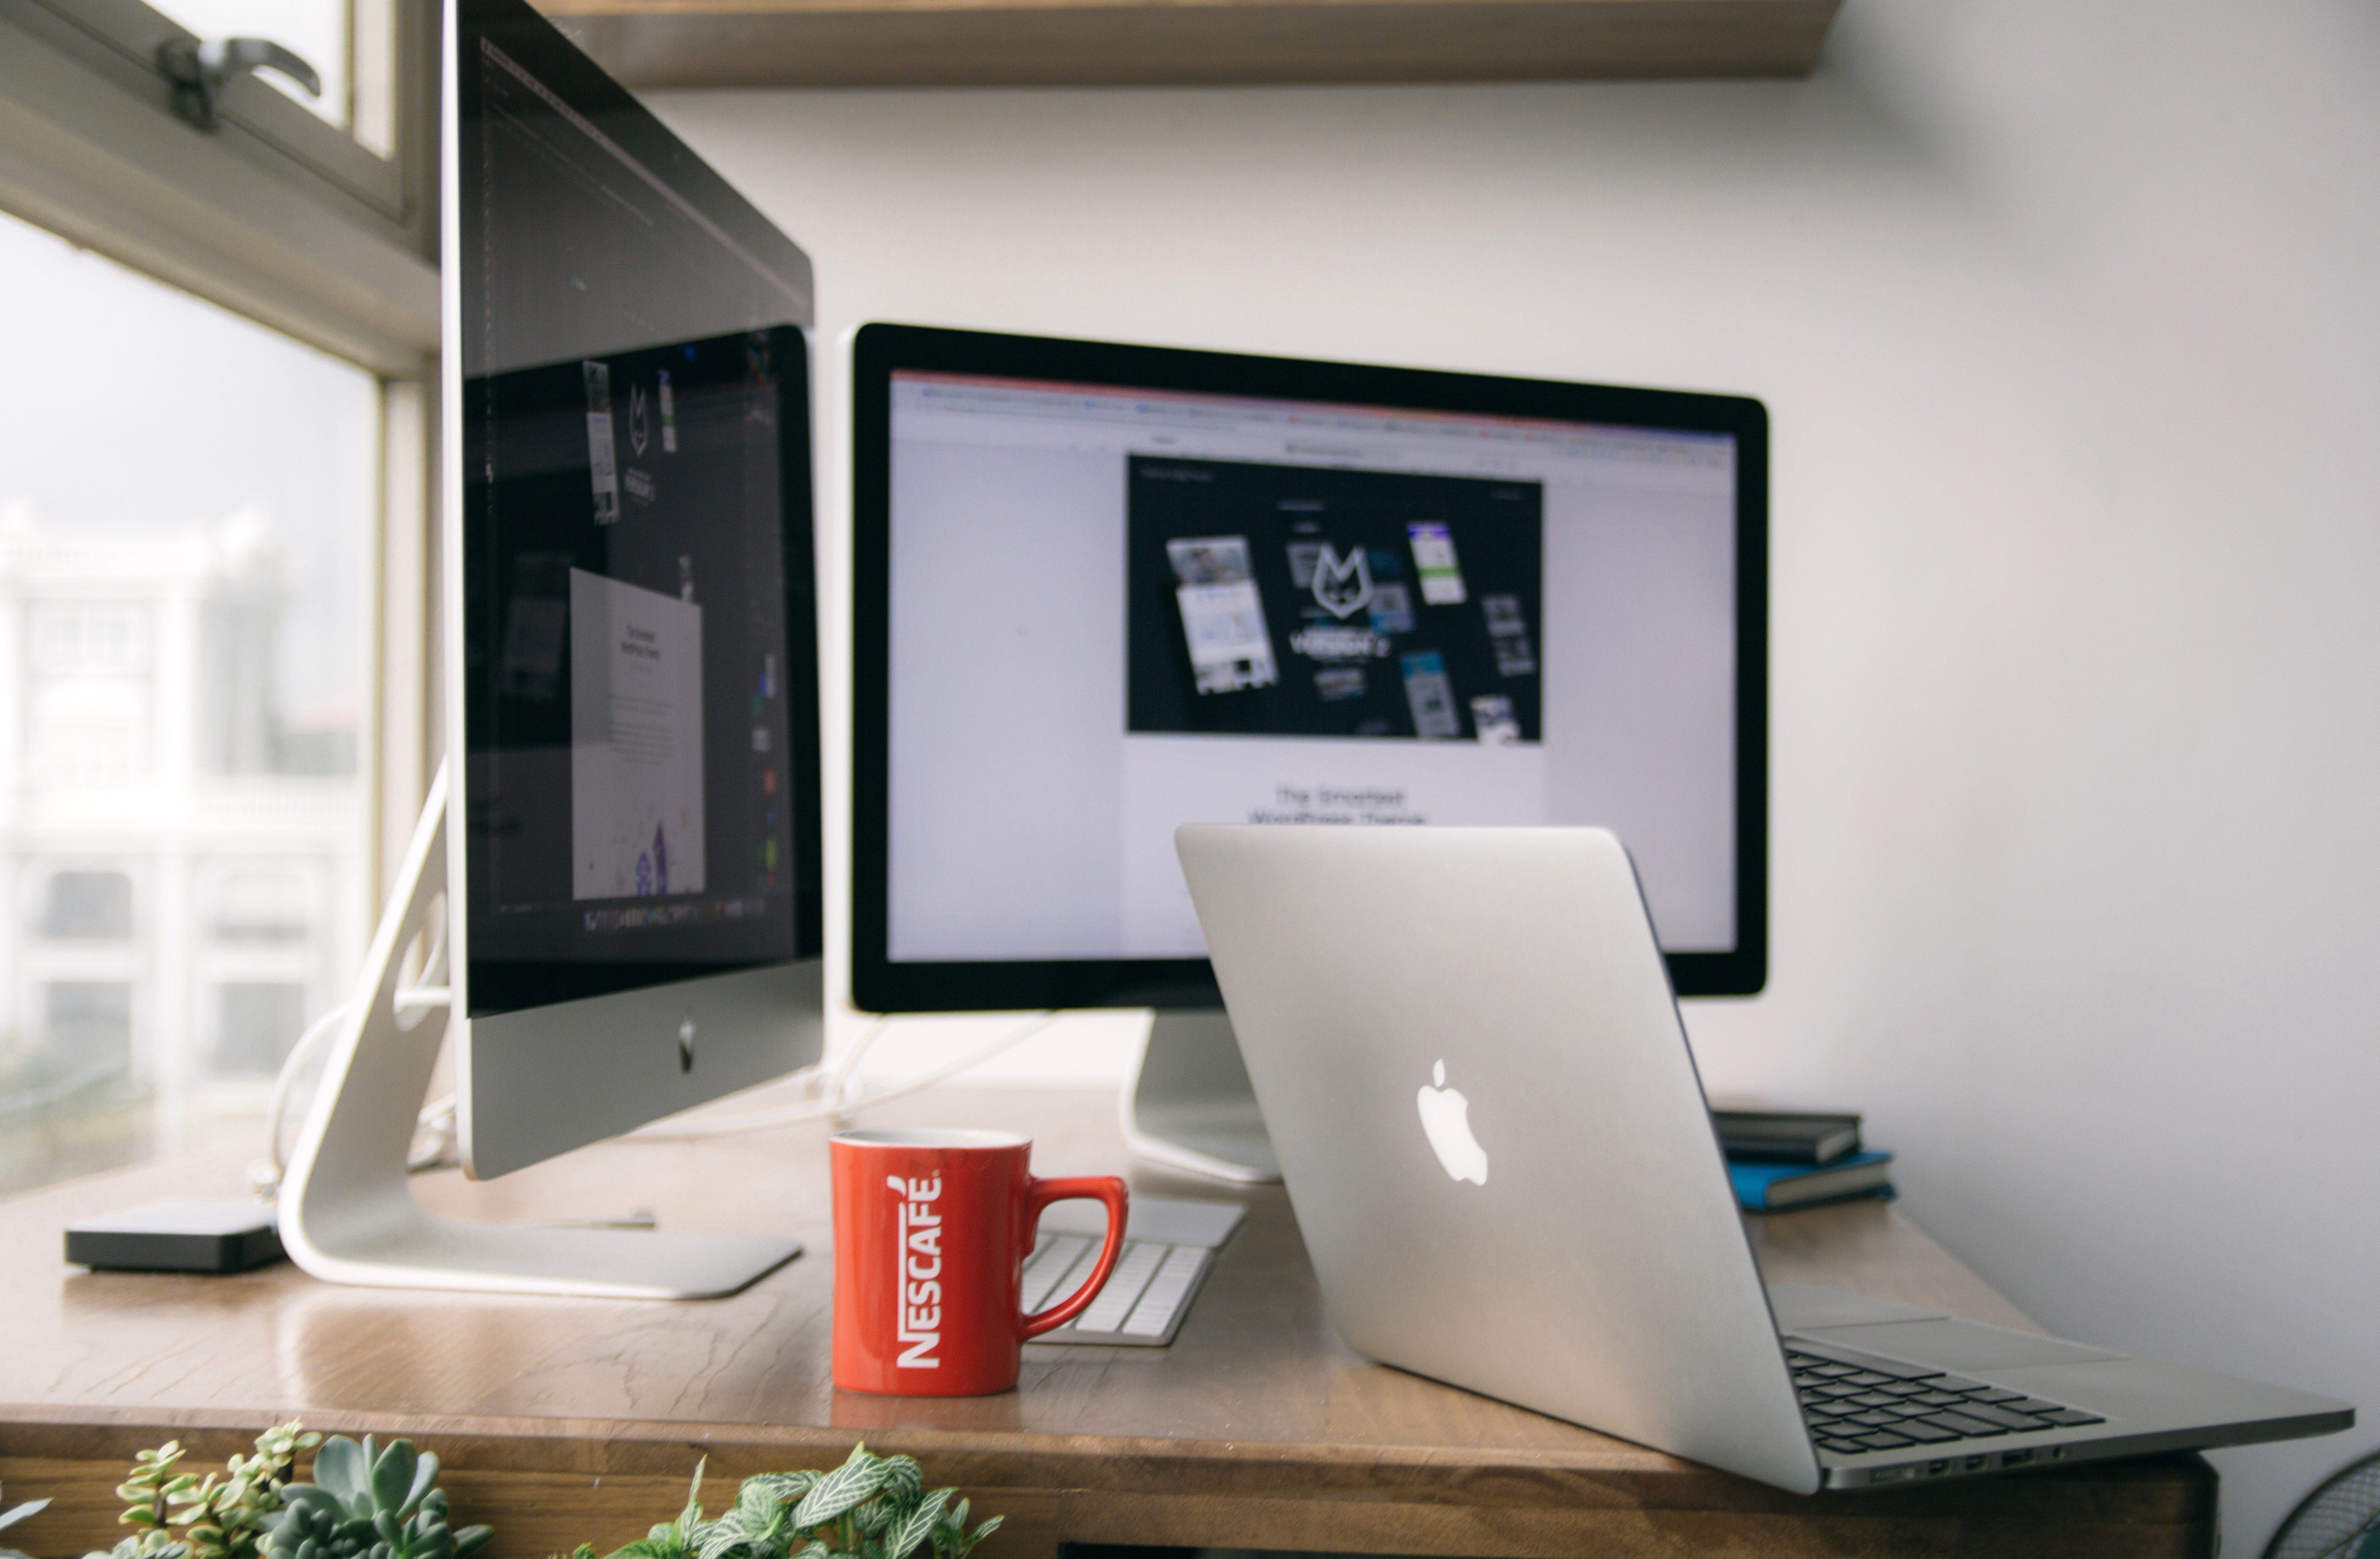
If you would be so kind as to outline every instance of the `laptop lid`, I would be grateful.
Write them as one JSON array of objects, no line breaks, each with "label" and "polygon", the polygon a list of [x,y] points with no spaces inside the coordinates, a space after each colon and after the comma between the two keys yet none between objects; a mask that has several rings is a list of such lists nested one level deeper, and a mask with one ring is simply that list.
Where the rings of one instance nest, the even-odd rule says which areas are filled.
[{"label": "laptop lid", "polygon": [[1798,1492],[1818,1488],[1820,1475],[1630,859],[1614,835],[1598,828],[1430,828],[1184,825],[1175,840],[1202,929],[1334,1325],[1353,1347],[1381,1361]]}]

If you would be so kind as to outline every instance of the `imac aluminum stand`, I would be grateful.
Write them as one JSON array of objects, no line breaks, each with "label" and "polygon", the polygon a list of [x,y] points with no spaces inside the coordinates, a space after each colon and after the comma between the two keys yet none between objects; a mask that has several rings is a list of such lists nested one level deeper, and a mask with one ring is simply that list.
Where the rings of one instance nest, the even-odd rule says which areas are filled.
[{"label": "imac aluminum stand", "polygon": [[415,1125],[451,1015],[445,991],[406,985],[402,971],[407,949],[426,928],[433,944],[443,940],[428,922],[446,886],[447,772],[443,768],[433,785],[358,983],[358,1000],[339,1030],[277,1202],[280,1236],[288,1253],[306,1272],[326,1281],[366,1286],[647,1299],[701,1298],[735,1292],[801,1251],[799,1242],[779,1237],[529,1227],[432,1219],[414,1202],[407,1178]]},{"label": "imac aluminum stand", "polygon": [[1138,1156],[1176,1169],[1243,1184],[1279,1181],[1281,1171],[1228,1017],[1222,1009],[1160,1009],[1156,1012],[1146,1045],[1122,1096],[1122,1130],[1128,1148]]}]

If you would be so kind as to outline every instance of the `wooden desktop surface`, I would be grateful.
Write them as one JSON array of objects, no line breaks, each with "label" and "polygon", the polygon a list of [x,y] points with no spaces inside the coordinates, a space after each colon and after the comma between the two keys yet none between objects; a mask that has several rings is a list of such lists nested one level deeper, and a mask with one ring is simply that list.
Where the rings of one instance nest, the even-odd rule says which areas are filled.
[{"label": "wooden desktop surface", "polygon": [[[960,1484],[982,1515],[1009,1518],[982,1559],[1044,1559],[1062,1541],[1440,1555],[1840,1554],[2211,1554],[2215,1477],[2196,1456],[2080,1466],[1876,1493],[1798,1497],[1364,1360],[1331,1333],[1285,1195],[1131,1170],[1136,1191],[1248,1201],[1250,1208],[1170,1349],[1027,1346],[1018,1391],[960,1401],[874,1397],[834,1391],[829,1375],[831,1243],[823,1124],[708,1142],[608,1143],[486,1185],[442,1173],[416,1181],[433,1213],[498,1218],[603,1217],[651,1207],[664,1227],[783,1230],[809,1251],[734,1298],[680,1304],[338,1288],[283,1265],[229,1278],[91,1273],[62,1263],[64,1223],[155,1198],[238,1195],[241,1154],[148,1166],[0,1202],[0,1478],[9,1501],[55,1496],[53,1508],[7,1535],[34,1555],[76,1554],[118,1537],[113,1490],[135,1450],[175,1435],[216,1464],[266,1424],[298,1416],[312,1429],[408,1436],[443,1458],[457,1519],[495,1525],[494,1556],[561,1553],[586,1540],[607,1551],[675,1514],[698,1456],[714,1512],[744,1474],[838,1462],[856,1440],[918,1456],[931,1482]],[[1770,1280],[1824,1283],[2020,1326],[2031,1323],[1891,1206],[1864,1202],[1749,1220],[1755,1248]],[[1108,1094],[945,1089],[872,1112],[869,1125],[995,1125],[1031,1132],[1038,1174],[1117,1173],[1126,1163]]]}]

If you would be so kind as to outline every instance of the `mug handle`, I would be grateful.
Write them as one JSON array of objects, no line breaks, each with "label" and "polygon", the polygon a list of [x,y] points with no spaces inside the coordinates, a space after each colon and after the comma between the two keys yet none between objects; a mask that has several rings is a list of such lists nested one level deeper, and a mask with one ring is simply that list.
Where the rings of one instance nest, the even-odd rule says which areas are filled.
[{"label": "mug handle", "polygon": [[1073,1293],[1057,1304],[1021,1318],[1020,1337],[1030,1338],[1066,1323],[1089,1306],[1108,1280],[1121,1251],[1127,1221],[1129,1188],[1123,1178],[1111,1177],[1032,1178],[1028,1184],[1024,1227],[1029,1242],[1036,1239],[1040,1214],[1052,1202],[1072,1199],[1099,1200],[1107,1206],[1108,1225],[1102,1248],[1090,1276]]}]

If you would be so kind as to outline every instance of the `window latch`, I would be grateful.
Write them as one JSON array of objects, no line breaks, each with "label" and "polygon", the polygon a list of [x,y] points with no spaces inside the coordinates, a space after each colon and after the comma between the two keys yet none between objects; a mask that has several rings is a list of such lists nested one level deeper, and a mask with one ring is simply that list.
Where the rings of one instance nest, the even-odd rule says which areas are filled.
[{"label": "window latch", "polygon": [[158,45],[155,60],[172,86],[172,111],[203,131],[213,132],[221,129],[215,104],[226,82],[237,76],[261,69],[273,69],[303,88],[311,96],[320,97],[322,89],[319,73],[307,61],[281,44],[262,38],[237,37],[215,40],[168,39]]}]

